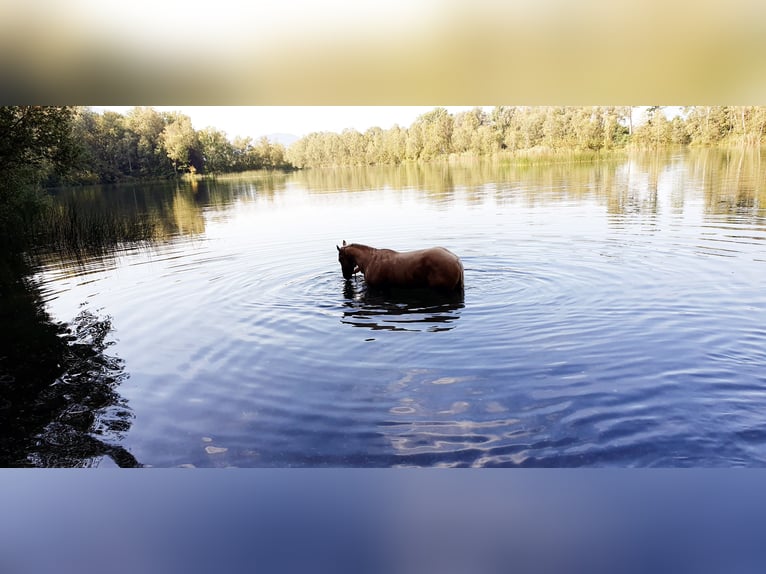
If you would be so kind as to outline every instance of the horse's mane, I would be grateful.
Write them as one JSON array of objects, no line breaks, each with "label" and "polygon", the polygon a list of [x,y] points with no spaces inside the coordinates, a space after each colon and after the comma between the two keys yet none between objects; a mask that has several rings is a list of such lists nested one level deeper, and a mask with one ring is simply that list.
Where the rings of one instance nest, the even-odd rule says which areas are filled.
[{"label": "horse's mane", "polygon": [[356,243],[350,243],[352,244],[348,244],[344,247],[352,247],[361,249],[370,250],[374,249],[374,248],[367,245]]}]

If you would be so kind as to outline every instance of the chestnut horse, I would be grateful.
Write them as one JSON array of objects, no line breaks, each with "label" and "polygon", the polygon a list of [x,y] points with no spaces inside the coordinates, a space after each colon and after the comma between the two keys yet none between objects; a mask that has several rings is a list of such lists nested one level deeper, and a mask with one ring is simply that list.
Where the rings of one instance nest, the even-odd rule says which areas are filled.
[{"label": "chestnut horse", "polygon": [[459,258],[445,248],[437,247],[408,252],[399,252],[388,249],[378,249],[364,245],[352,243],[347,245],[343,240],[343,247],[336,246],[344,278],[349,279],[358,271],[362,272],[369,287],[429,288],[444,291],[453,291],[463,288],[464,270]]}]

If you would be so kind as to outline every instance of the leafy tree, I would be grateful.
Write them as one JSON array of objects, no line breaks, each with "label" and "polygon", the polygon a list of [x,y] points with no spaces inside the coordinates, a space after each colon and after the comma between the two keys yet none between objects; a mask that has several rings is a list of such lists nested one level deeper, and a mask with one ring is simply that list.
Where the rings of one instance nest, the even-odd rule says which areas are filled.
[{"label": "leafy tree", "polygon": [[403,161],[427,161],[454,153],[478,156],[538,149],[556,152],[562,150],[595,151],[619,149],[631,144],[642,147],[695,144],[704,145],[733,144],[760,145],[766,132],[766,107],[687,107],[683,115],[668,120],[661,105],[648,107],[643,121],[634,126],[633,119],[635,108],[628,106],[580,107],[525,107],[497,106],[488,113],[480,108],[451,115],[443,108],[437,108],[417,118],[409,128],[394,127],[389,130],[369,129],[363,135],[350,129],[338,134],[326,132],[312,134],[295,142],[286,152],[285,158],[298,167],[399,163]]},{"label": "leafy tree", "polygon": [[252,159],[253,169],[280,169],[286,166],[285,153],[285,148],[281,144],[271,142],[267,137],[262,136],[252,150]]},{"label": "leafy tree", "polygon": [[747,143],[758,145],[762,144],[765,130],[766,132],[766,107],[750,107],[747,116],[747,127],[745,136],[747,139]]},{"label": "leafy tree", "polygon": [[609,150],[614,148],[623,146],[626,142],[632,130],[632,120],[630,119],[631,107],[606,107],[599,109],[602,115],[603,131],[603,149]]},{"label": "leafy tree", "polygon": [[520,129],[522,136],[521,149],[529,149],[537,147],[543,142],[544,132],[544,127],[546,116],[546,110],[542,108],[526,108],[521,118]]},{"label": "leafy tree", "polygon": [[482,124],[483,114],[480,108],[470,111],[458,113],[454,119],[454,127],[452,137],[452,148],[455,153],[464,153],[473,150],[474,138],[479,128]]},{"label": "leafy tree", "polygon": [[678,145],[686,145],[690,143],[691,139],[685,123],[680,117],[676,116],[671,121],[671,143]]},{"label": "leafy tree", "polygon": [[72,138],[72,122],[76,111],[74,107],[30,106],[0,106],[0,169],[3,173],[11,170],[33,168],[38,174],[56,170],[60,172],[67,171],[75,162],[80,150]]},{"label": "leafy tree", "polygon": [[492,111],[490,116],[490,120],[497,138],[498,143],[503,150],[509,147],[509,141],[515,141],[515,137],[511,137],[511,130],[514,123],[514,117],[516,113],[516,108],[508,106],[495,106]]},{"label": "leafy tree", "polygon": [[386,153],[390,163],[398,164],[404,160],[406,156],[407,136],[407,130],[396,125],[385,132],[383,137],[385,144]]},{"label": "leafy tree", "polygon": [[666,145],[673,143],[673,129],[670,122],[662,111],[662,106],[649,106],[645,112],[646,121],[637,127],[636,127],[631,141],[636,145],[647,147],[654,147]]},{"label": "leafy tree", "polygon": [[407,130],[407,136],[405,144],[405,158],[411,160],[416,160],[420,158],[424,146],[423,139],[423,130],[418,126],[413,126]]},{"label": "leafy tree", "polygon": [[368,129],[363,135],[365,146],[364,163],[368,165],[391,163],[385,150],[384,131],[378,127],[374,127]]},{"label": "leafy tree", "polygon": [[287,149],[286,156],[287,161],[294,166],[300,168],[307,167],[306,152],[307,138],[304,137],[299,139],[291,144]]},{"label": "leafy tree", "polygon": [[165,150],[167,157],[173,162],[174,171],[185,170],[192,166],[192,151],[198,144],[195,131],[192,126],[190,118],[184,114],[176,113],[172,113],[172,119],[165,127],[161,135],[161,142]]},{"label": "leafy tree", "polygon": [[484,124],[479,126],[471,141],[471,148],[477,155],[490,155],[495,153],[501,149],[501,139],[499,133],[488,124]]},{"label": "leafy tree", "polygon": [[117,112],[107,111],[100,115],[96,119],[94,138],[93,142],[102,182],[110,183],[119,180],[121,175],[127,171],[127,161],[123,166],[123,160],[125,151],[122,144],[126,134],[126,129],[123,116]]},{"label": "leafy tree", "polygon": [[543,131],[542,143],[547,147],[551,149],[555,149],[563,144],[566,135],[564,125],[563,117],[564,110],[561,106],[556,108],[546,108],[542,127]]},{"label": "leafy tree", "polygon": [[338,157],[342,158],[341,164],[361,165],[365,163],[366,155],[366,144],[364,136],[356,130],[352,129],[346,129],[340,134],[340,141],[331,136],[327,141],[330,143],[330,147],[325,150],[325,156],[324,163],[327,165],[335,165]]},{"label": "leafy tree", "polygon": [[524,135],[521,120],[523,116],[523,111],[518,108],[506,106],[497,106],[492,113],[492,117],[493,123],[500,139],[500,148],[513,151],[520,149],[524,146]]},{"label": "leafy tree", "polygon": [[605,129],[604,116],[599,108],[582,109],[578,118],[577,126],[581,129],[577,129],[578,148],[582,150],[600,151],[604,146],[605,142]]},{"label": "leafy tree", "polygon": [[269,160],[268,164],[270,169],[285,169],[290,167],[288,162],[286,159],[286,150],[283,144],[274,142],[270,144],[269,151]]},{"label": "leafy tree", "polygon": [[633,106],[624,106],[619,109],[619,114],[625,118],[627,124],[628,130],[628,135],[632,137],[633,131]]},{"label": "leafy tree", "polygon": [[252,139],[249,137],[236,136],[232,142],[233,163],[232,168],[233,171],[244,171],[252,169],[251,163],[253,154],[253,148]]},{"label": "leafy tree", "polygon": [[225,132],[209,127],[202,130],[197,133],[197,139],[204,164],[204,169],[205,173],[223,173],[231,170],[235,162],[235,147],[228,141]]},{"label": "leafy tree", "polygon": [[0,111],[0,243],[4,248],[13,247],[20,248],[29,238],[29,234],[44,205],[41,183],[52,175],[68,173],[80,158],[79,145],[73,137],[73,119],[77,110],[71,107],[22,106],[1,106]]},{"label": "leafy tree", "polygon": [[126,115],[126,125],[130,131],[136,138],[136,168],[139,176],[162,176],[173,172],[173,167],[162,147],[161,136],[167,124],[167,118],[151,107],[135,107]]},{"label": "leafy tree", "polygon": [[719,143],[732,132],[731,118],[726,108],[718,106],[697,106],[690,109],[687,118],[688,130],[692,144],[711,145]]},{"label": "leafy tree", "polygon": [[451,139],[454,126],[452,117],[445,108],[439,107],[428,113],[421,115],[416,121],[412,129],[419,130],[422,138],[422,148],[419,156],[423,159],[431,159],[437,156],[448,154],[452,150]]}]

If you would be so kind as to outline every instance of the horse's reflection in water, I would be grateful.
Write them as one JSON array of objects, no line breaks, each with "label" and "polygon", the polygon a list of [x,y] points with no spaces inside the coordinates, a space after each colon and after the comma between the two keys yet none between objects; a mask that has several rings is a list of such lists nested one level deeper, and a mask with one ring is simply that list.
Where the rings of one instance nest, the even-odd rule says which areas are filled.
[{"label": "horse's reflection in water", "polygon": [[455,322],[460,316],[460,311],[464,306],[464,293],[462,289],[448,294],[426,289],[376,288],[369,287],[364,281],[355,278],[345,280],[343,292],[346,302],[341,322],[357,327],[363,327],[375,330],[408,331],[448,331],[455,327]]}]

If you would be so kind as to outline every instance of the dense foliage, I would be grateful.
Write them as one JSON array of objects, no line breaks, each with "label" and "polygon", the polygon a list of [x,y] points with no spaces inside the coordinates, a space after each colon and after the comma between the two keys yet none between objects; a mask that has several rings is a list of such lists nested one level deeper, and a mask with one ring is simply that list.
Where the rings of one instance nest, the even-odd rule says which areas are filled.
[{"label": "dense foliage", "polygon": [[[2,106],[0,110],[0,247],[5,252],[18,251],[39,240],[51,226],[62,225],[80,238],[83,230],[89,232],[103,228],[103,221],[85,220],[81,213],[70,212],[68,217],[60,217],[61,206],[54,207],[42,188],[67,184],[112,183],[136,179],[171,178],[181,173],[217,173],[286,167],[284,147],[263,138],[256,142],[240,137],[230,141],[223,132],[210,128],[194,131],[189,117],[179,113],[162,113],[150,108],[136,107],[125,115],[109,111],[99,114],[87,108],[66,106]],[[122,222],[109,220],[109,229],[120,230]]]},{"label": "dense foliage", "polygon": [[194,131],[189,116],[176,112],[159,112],[149,107],[135,107],[126,116],[109,110],[100,114],[86,108],[79,108],[75,115],[73,128],[84,150],[76,176],[69,175],[69,183],[110,183],[135,178],[156,178],[169,177],[186,172],[208,174],[264,169],[278,169],[287,167],[284,147],[263,138],[256,142],[249,138],[237,137],[230,141],[224,132],[211,127]]},{"label": "dense foliage", "polygon": [[[371,128],[362,133],[350,128],[339,133],[314,132],[294,142],[289,149],[264,137],[254,142],[250,137],[230,136],[213,127],[195,131],[189,117],[178,112],[159,112],[150,107],[135,107],[125,115],[110,111],[98,113],[88,108],[53,108],[25,106],[0,108],[0,165],[6,165],[11,154],[34,154],[34,161],[23,161],[47,185],[118,182],[133,179],[173,177],[181,173],[214,174],[253,170],[348,165],[396,164],[406,161],[427,161],[452,155],[479,156],[506,154],[575,152],[599,152],[622,148],[672,145],[761,144],[766,124],[766,107],[693,106],[685,108],[683,113],[669,120],[658,105],[642,110],[625,106],[575,107],[531,107],[497,106],[490,110],[479,108],[453,114],[439,107],[417,118],[410,127]],[[52,146],[38,138],[59,138]],[[34,123],[38,140],[32,139],[29,131]]]},{"label": "dense foliage", "polygon": [[172,178],[184,173],[211,174],[267,169],[384,164],[392,165],[453,157],[537,155],[567,153],[593,154],[630,147],[645,148],[670,145],[762,145],[766,126],[766,108],[749,106],[689,106],[670,120],[659,105],[646,108],[616,107],[529,107],[497,106],[489,110],[478,108],[453,114],[440,107],[418,117],[409,127],[371,128],[362,133],[351,128],[338,133],[324,132],[310,133],[287,148],[264,137],[254,142],[250,137],[230,137],[213,127],[195,131],[189,117],[178,112],[159,112],[150,107],[135,107],[125,115],[110,111],[99,113],[85,107],[0,106],[0,243],[10,243],[33,232],[46,199],[41,188],[66,184],[109,183],[156,178]]},{"label": "dense foliage", "polygon": [[72,124],[75,111],[68,107],[12,106],[0,108],[0,249],[5,250],[24,244],[46,200],[39,192],[41,183],[53,174],[66,174],[78,160],[79,148],[72,136]]},{"label": "dense foliage", "polygon": [[326,132],[312,133],[295,142],[287,151],[287,158],[295,167],[310,167],[346,165],[394,164],[404,161],[425,161],[452,155],[484,156],[500,154],[554,154],[562,152],[599,152],[630,147],[640,148],[673,145],[762,144],[766,122],[766,107],[686,107],[681,115],[668,119],[660,106],[652,106],[641,112],[628,106],[616,107],[526,107],[498,106],[489,111],[479,108],[451,115],[442,107],[422,115],[408,128],[395,126],[387,130],[372,128],[363,133],[353,130],[344,130],[341,134]]}]

